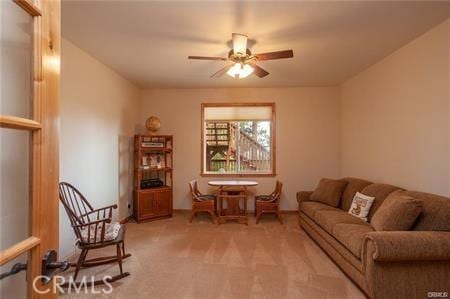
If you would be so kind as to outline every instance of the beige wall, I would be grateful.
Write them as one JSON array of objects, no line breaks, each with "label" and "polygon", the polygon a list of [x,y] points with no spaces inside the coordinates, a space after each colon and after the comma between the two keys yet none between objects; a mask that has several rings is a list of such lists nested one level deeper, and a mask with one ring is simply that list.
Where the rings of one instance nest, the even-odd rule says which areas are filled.
[{"label": "beige wall", "polygon": [[[115,219],[124,219],[128,214],[127,204],[132,200],[132,166],[133,138],[139,105],[139,89],[96,60],[68,41],[63,39],[61,55],[61,127],[60,150],[60,180],[69,182],[78,187],[81,192],[90,200],[94,207],[98,208],[106,205],[119,204],[119,213],[115,214]],[[65,212],[61,207],[60,212],[60,254],[65,257],[74,250],[74,236]]]},{"label": "beige wall", "polygon": [[255,178],[261,185],[251,190],[259,194],[273,191],[275,180],[279,178],[284,184],[284,193],[282,201],[282,209],[293,210],[297,208],[295,196],[297,191],[313,189],[321,177],[336,177],[339,173],[338,156],[339,134],[339,88],[258,88],[256,89],[196,89],[148,90],[143,92],[140,113],[140,124],[144,123],[146,118],[152,115],[160,117],[162,125],[159,133],[174,134],[174,209],[188,209],[192,206],[188,192],[188,182],[193,179],[199,180],[199,188],[204,192],[208,191],[207,181],[212,178],[201,178],[200,175],[201,102],[276,102],[277,121],[276,125],[277,133],[277,178]]},{"label": "beige wall", "polygon": [[403,187],[450,196],[450,158],[449,154],[450,124],[449,70],[450,20],[448,20],[421,36],[347,82],[342,86],[341,103],[341,174],[360,177],[380,182],[392,183]]}]

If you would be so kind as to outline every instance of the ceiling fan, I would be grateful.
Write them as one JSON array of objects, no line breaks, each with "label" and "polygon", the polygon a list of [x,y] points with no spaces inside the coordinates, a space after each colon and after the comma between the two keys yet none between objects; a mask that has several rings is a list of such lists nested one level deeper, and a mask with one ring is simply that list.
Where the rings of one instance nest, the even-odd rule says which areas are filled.
[{"label": "ceiling fan", "polygon": [[217,78],[226,73],[232,77],[237,78],[244,78],[253,73],[260,78],[266,77],[269,73],[255,63],[259,61],[289,58],[293,58],[293,50],[287,50],[256,54],[252,54],[250,50],[247,47],[247,40],[248,38],[245,34],[233,33],[232,38],[233,49],[230,50],[227,58],[217,57],[193,56],[188,56],[188,59],[209,60],[220,60],[230,62],[226,66],[212,75],[211,78]]}]

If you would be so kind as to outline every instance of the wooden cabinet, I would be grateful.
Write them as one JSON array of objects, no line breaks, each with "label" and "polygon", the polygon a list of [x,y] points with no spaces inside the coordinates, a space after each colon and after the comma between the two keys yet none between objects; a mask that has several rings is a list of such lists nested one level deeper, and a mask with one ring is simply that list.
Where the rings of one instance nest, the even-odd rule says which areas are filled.
[{"label": "wooden cabinet", "polygon": [[135,196],[135,215],[138,222],[155,219],[172,215],[172,188],[162,188],[158,190],[153,190],[145,191],[147,190],[136,191]]},{"label": "wooden cabinet", "polygon": [[165,190],[167,191],[156,192],[155,194],[155,198],[154,200],[156,204],[156,212],[158,216],[162,216],[171,214],[172,212],[172,190]]},{"label": "wooden cabinet", "polygon": [[[145,135],[137,135],[135,138],[135,166],[134,215],[138,223],[143,221],[154,220],[172,216],[173,207],[172,204],[173,200],[172,175],[172,149],[173,143],[172,136],[153,135],[149,136]],[[155,180],[163,185],[150,187],[143,184],[147,180]],[[155,148],[142,145],[155,145],[162,144],[162,146]],[[155,165],[155,161],[162,164]],[[154,156],[158,156],[156,160]]]},{"label": "wooden cabinet", "polygon": [[138,215],[137,216],[137,220],[150,218],[156,216],[156,211],[155,198],[154,193],[152,193],[138,192],[137,197],[138,198],[137,203],[137,211]]}]

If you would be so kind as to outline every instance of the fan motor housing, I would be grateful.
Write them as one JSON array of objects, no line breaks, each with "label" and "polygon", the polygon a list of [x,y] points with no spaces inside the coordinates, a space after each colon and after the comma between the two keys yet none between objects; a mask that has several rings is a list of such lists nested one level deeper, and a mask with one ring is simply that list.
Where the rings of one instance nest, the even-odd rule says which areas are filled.
[{"label": "fan motor housing", "polygon": [[252,55],[250,50],[248,49],[246,49],[246,53],[245,55],[238,53],[239,54],[235,54],[233,51],[233,49],[231,49],[228,54],[228,58],[232,61],[238,63],[244,63],[249,60],[254,58]]}]

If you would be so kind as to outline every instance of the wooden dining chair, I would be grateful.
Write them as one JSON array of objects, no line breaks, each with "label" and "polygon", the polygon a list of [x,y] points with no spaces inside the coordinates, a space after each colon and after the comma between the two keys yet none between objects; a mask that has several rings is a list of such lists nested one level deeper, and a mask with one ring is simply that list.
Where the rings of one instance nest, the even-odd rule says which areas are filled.
[{"label": "wooden dining chair", "polygon": [[279,208],[279,206],[283,184],[279,181],[277,181],[275,190],[271,194],[267,195],[260,195],[255,197],[255,209],[256,223],[259,223],[259,220],[262,214],[269,213],[275,214],[282,225],[282,220]]},{"label": "wooden dining chair", "polygon": [[[59,185],[59,197],[61,202],[65,209],[77,239],[76,244],[81,251],[80,255],[76,264],[71,264],[75,269],[73,280],[75,283],[79,272],[81,268],[98,266],[114,262],[118,262],[120,273],[107,281],[112,282],[131,274],[128,272],[123,272],[122,263],[123,259],[131,256],[131,254],[125,254],[124,235],[125,237],[125,226],[117,222],[112,222],[112,211],[117,208],[117,204],[98,209],[94,209],[82,194],[82,193],[69,183],[61,182]],[[90,250],[104,248],[110,246],[116,246],[116,255],[98,258],[86,259],[87,255]],[[92,282],[95,285],[104,283],[103,279]]]},{"label": "wooden dining chair", "polygon": [[190,222],[192,223],[193,219],[197,213],[202,212],[207,212],[210,216],[212,223],[214,223],[214,216],[216,209],[217,203],[216,205],[217,199],[215,195],[202,194],[198,189],[198,185],[196,179],[189,182],[190,191],[192,198],[192,209],[191,213]]}]

